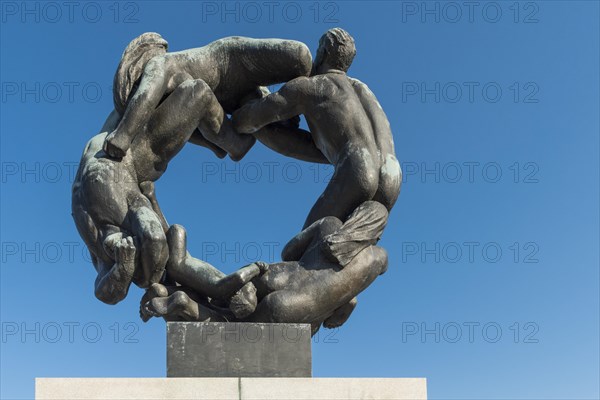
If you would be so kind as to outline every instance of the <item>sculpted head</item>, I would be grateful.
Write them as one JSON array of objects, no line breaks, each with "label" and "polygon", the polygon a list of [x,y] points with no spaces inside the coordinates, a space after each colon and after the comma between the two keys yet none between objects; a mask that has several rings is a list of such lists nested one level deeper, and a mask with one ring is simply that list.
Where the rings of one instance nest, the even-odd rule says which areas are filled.
[{"label": "sculpted head", "polygon": [[325,73],[327,70],[334,69],[347,72],[356,54],[356,49],[354,40],[349,33],[341,28],[334,28],[329,30],[320,38],[317,53],[313,66],[313,75]]},{"label": "sculpted head", "polygon": [[156,56],[166,53],[168,46],[167,40],[166,42],[159,33],[149,32],[141,35],[132,40],[126,48],[123,54],[113,80],[113,98],[115,110],[122,116],[126,108],[128,99],[135,90],[135,87],[143,73],[145,66],[150,59]]}]

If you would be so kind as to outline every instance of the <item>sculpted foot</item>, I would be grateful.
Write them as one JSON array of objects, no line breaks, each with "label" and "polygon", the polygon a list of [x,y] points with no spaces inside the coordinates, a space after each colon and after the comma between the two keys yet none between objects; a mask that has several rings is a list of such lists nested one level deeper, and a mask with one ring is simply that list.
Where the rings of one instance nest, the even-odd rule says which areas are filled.
[{"label": "sculpted foot", "polygon": [[269,269],[269,264],[265,262],[262,261],[258,261],[254,263],[259,269],[261,274],[262,274],[266,273]]},{"label": "sculpted foot", "polygon": [[178,291],[167,297],[156,297],[146,303],[145,308],[150,315],[157,317],[163,317],[169,320],[197,320],[199,316],[197,304],[183,291]]},{"label": "sculpted foot", "polygon": [[229,149],[229,155],[232,161],[239,161],[246,155],[256,142],[256,138],[251,135],[237,135],[237,145]]},{"label": "sculpted foot", "polygon": [[231,298],[229,308],[237,318],[244,318],[248,316],[254,312],[256,308],[257,304],[256,288],[252,283],[248,283]]},{"label": "sculpted foot", "polygon": [[357,299],[355,298],[348,303],[335,310],[334,313],[323,322],[323,326],[329,329],[336,328],[342,325],[347,321],[357,304]]},{"label": "sculpted foot", "polygon": [[155,315],[148,312],[146,304],[155,298],[165,298],[168,296],[168,292],[167,288],[163,285],[158,283],[154,283],[145,293],[142,298],[140,302],[140,316],[144,323],[146,322]]},{"label": "sculpted foot", "polygon": [[120,159],[124,157],[128,150],[130,145],[130,140],[127,136],[117,133],[117,131],[112,131],[105,139],[103,146],[103,150],[111,157]]}]

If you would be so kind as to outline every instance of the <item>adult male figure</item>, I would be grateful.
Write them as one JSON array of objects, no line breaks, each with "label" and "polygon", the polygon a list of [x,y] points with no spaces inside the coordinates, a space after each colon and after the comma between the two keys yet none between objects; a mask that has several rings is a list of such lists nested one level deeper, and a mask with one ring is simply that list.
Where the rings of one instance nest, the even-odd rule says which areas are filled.
[{"label": "adult male figure", "polygon": [[249,150],[256,140],[251,136],[237,135],[225,114],[233,112],[246,99],[260,97],[260,87],[285,82],[299,76],[309,76],[312,58],[309,49],[302,42],[279,39],[257,39],[242,37],[229,37],[217,40],[205,46],[176,52],[167,52],[167,43],[158,33],[145,33],[134,39],[127,47],[115,75],[114,88],[115,109],[122,117],[116,129],[107,136],[103,146],[106,153],[115,158],[124,157],[136,135],[144,133],[158,105],[181,84],[188,80],[202,80],[208,85],[224,110],[217,132],[206,126],[197,127],[200,134],[191,135],[192,142],[208,147],[221,154],[225,149],[233,160],[239,161]]},{"label": "adult male figure", "polygon": [[[328,31],[321,37],[311,76],[297,78],[287,83],[277,92],[247,104],[233,114],[233,122],[237,131],[243,133],[253,133],[265,126],[274,122],[287,120],[300,114],[305,116],[315,145],[335,168],[334,174],[326,189],[311,210],[304,224],[304,229],[319,219],[329,216],[336,217],[344,221],[353,210],[365,201],[372,200],[378,201],[390,211],[397,199],[401,183],[401,170],[395,155],[392,133],[386,116],[374,95],[365,84],[346,75],[356,52],[353,38],[341,28],[335,28]],[[293,156],[291,147],[273,137],[278,132],[272,131],[268,134],[262,131],[257,134],[257,138],[276,151]]]}]

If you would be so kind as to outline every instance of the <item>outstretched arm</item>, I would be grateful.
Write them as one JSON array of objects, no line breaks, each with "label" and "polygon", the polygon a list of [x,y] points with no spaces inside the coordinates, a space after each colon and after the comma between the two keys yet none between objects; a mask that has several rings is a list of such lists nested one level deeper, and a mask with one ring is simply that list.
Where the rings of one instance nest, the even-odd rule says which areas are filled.
[{"label": "outstretched arm", "polygon": [[[322,233],[325,224],[330,224],[336,219],[328,219],[330,220],[322,219],[313,223],[296,235],[285,245],[281,255],[283,261],[296,261],[300,260],[307,249],[317,235],[323,236]],[[338,220],[337,224],[342,225]],[[332,229],[328,225],[327,228]]]},{"label": "outstretched arm", "polygon": [[300,77],[288,82],[278,91],[258,100],[252,101],[235,111],[232,117],[234,126],[237,131],[241,133],[254,133],[264,126],[274,122],[286,120],[303,113],[303,98],[309,87],[310,83],[309,79],[305,77]]},{"label": "outstretched arm", "polygon": [[283,123],[282,124],[274,123],[266,126],[254,133],[255,137],[266,146],[275,151],[286,156],[309,162],[329,164],[328,160],[316,146],[310,133],[302,129],[287,125]]},{"label": "outstretched arm", "polygon": [[266,146],[275,151],[284,155],[305,161],[328,164],[329,162],[316,146],[310,133],[290,124],[288,120],[304,112],[303,106],[304,100],[310,92],[311,81],[304,76],[293,80],[284,85],[279,91],[268,95],[260,99],[252,101],[235,111],[232,118],[235,129],[242,133],[253,133],[256,138]]}]

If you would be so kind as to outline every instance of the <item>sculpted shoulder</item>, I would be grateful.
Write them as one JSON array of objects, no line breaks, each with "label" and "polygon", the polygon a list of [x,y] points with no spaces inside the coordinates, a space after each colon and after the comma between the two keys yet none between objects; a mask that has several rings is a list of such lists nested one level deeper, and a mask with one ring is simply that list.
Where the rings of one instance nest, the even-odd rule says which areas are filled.
[{"label": "sculpted shoulder", "polygon": [[86,145],[82,156],[82,160],[91,157],[95,156],[97,152],[102,150],[102,147],[105,139],[109,132],[104,131],[94,136],[88,141]]},{"label": "sculpted shoulder", "polygon": [[361,99],[373,102],[380,108],[381,107],[379,103],[374,94],[366,84],[355,78],[348,78],[357,94]]},{"label": "sculpted shoulder", "polygon": [[383,126],[388,130],[390,129],[388,120],[382,107],[374,94],[367,85],[355,78],[349,78],[356,93],[366,110],[371,114],[371,118],[375,120],[375,122],[379,122],[378,127],[380,130]]},{"label": "sculpted shoulder", "polygon": [[290,96],[298,98],[304,98],[312,95],[315,91],[315,83],[314,78],[310,78],[303,76],[291,80],[283,86],[281,90],[286,96]]}]

